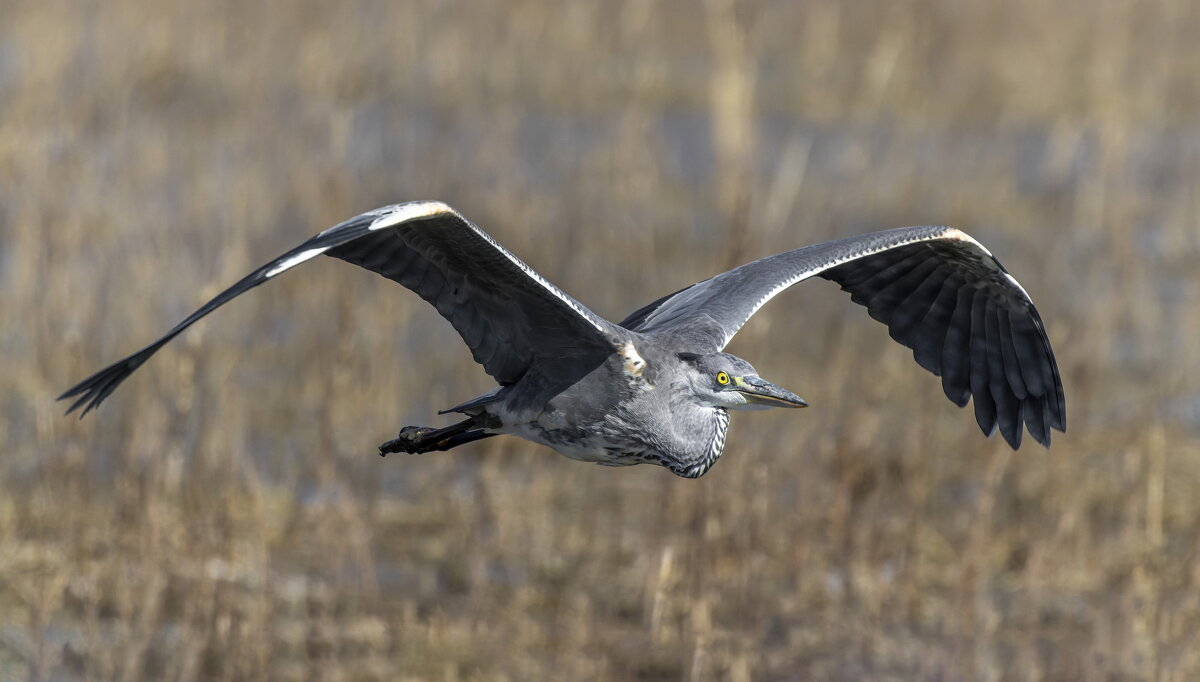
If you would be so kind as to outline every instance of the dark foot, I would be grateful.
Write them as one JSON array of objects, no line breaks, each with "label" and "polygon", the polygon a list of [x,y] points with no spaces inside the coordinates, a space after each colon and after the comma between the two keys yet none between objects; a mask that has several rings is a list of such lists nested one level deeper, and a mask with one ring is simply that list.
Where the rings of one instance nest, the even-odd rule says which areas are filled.
[{"label": "dark foot", "polygon": [[421,454],[427,450],[421,448],[422,440],[436,429],[429,427],[405,426],[400,432],[397,438],[387,441],[379,446],[379,454],[384,457],[392,453]]}]

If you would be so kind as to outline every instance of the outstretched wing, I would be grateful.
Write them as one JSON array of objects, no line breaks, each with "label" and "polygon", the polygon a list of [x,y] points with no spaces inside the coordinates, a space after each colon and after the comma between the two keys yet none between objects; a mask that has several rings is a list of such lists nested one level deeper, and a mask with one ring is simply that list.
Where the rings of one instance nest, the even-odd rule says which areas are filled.
[{"label": "outstretched wing", "polygon": [[82,417],[104,400],[120,383],[165,344],[195,322],[233,298],[322,253],[358,265],[404,285],[433,305],[457,330],[483,368],[501,384],[514,383],[539,358],[558,362],[582,359],[597,363],[615,350],[608,337],[613,326],[549,282],[446,204],[435,201],[418,201],[387,206],[350,219],[319,234],[254,271],[209,301],[156,341],[95,374],[64,393],[59,399],[76,398],[67,413],[83,406]]},{"label": "outstretched wing", "polygon": [[668,332],[703,353],[722,349],[750,317],[771,298],[793,284],[816,275],[834,281],[877,320],[886,324],[893,339],[912,349],[917,363],[941,378],[946,397],[961,407],[974,395],[976,419],[985,434],[991,435],[997,426],[1012,448],[1020,447],[1023,423],[1037,441],[1049,447],[1051,428],[1065,431],[1065,399],[1059,372],[1039,315],[1025,290],[981,244],[959,230],[946,227],[910,227],[874,233],[801,248],[752,262],[667,296],[632,313],[620,326],[643,333]]}]

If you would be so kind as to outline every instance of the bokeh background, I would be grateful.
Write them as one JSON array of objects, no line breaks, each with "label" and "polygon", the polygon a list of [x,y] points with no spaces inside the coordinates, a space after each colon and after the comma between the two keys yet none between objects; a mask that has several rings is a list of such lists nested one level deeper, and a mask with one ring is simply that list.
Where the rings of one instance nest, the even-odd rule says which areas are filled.
[{"label": "bokeh background", "polygon": [[[0,680],[1191,680],[1200,677],[1200,305],[1200,127],[1200,5],[1186,0],[617,1],[211,2],[0,0]],[[939,383],[830,282],[812,282],[774,299],[729,349],[811,402],[809,410],[736,416],[724,457],[705,478],[688,482],[658,468],[598,469],[508,437],[422,458],[376,457],[377,443],[492,385],[447,325],[417,297],[369,273],[323,258],[232,303],[164,350],[86,421],[64,418],[54,396],[90,372],[148,342],[243,273],[345,217],[388,203],[427,197],[451,202],[554,282],[613,320],[650,299],[750,259],[829,238],[902,225],[950,223],[990,246],[1036,299],[1057,352],[1068,396],[1069,428],[1049,452],[1031,443],[1014,454],[943,398]]]}]

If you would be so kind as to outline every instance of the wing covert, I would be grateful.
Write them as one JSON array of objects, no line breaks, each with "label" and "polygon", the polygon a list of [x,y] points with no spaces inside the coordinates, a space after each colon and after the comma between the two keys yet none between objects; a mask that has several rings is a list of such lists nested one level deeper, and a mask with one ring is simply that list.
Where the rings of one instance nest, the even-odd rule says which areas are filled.
[{"label": "wing covert", "polygon": [[384,209],[367,234],[330,248],[325,254],[355,264],[409,288],[435,307],[457,330],[479,364],[501,384],[515,383],[536,360],[558,361],[606,356],[614,350],[609,331],[615,327],[545,279],[454,210],[439,202],[428,202],[442,207],[417,223],[395,218]]}]

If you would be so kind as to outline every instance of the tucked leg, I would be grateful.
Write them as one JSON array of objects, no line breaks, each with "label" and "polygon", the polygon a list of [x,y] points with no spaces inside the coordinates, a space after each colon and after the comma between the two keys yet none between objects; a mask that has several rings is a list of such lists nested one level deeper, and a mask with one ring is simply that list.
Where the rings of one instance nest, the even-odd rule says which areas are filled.
[{"label": "tucked leg", "polygon": [[472,418],[439,429],[411,426],[403,428],[398,437],[380,445],[379,452],[382,457],[390,453],[403,452],[410,454],[422,454],[428,452],[448,450],[459,445],[495,435],[477,427],[478,423]]}]

